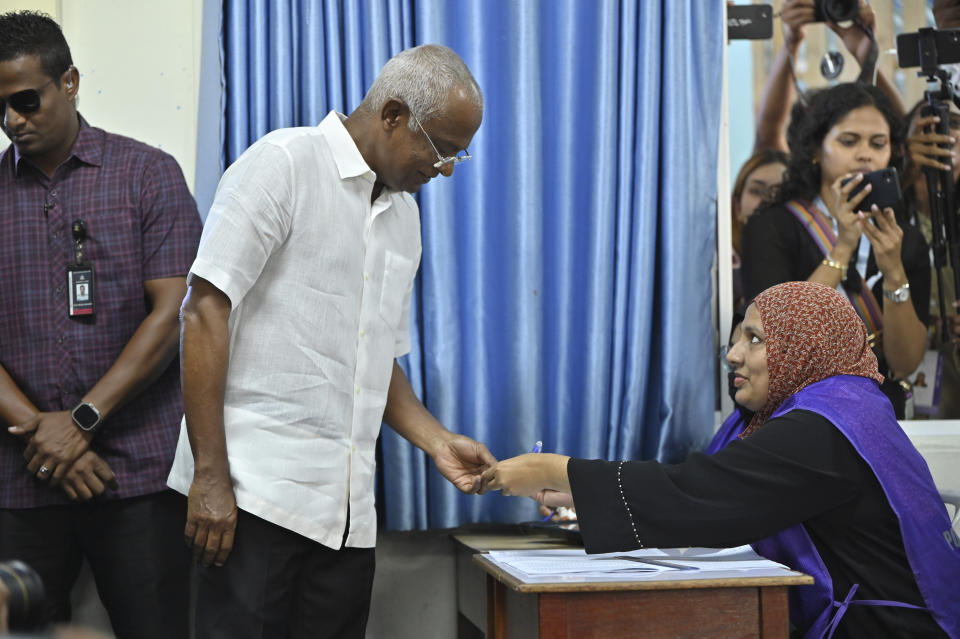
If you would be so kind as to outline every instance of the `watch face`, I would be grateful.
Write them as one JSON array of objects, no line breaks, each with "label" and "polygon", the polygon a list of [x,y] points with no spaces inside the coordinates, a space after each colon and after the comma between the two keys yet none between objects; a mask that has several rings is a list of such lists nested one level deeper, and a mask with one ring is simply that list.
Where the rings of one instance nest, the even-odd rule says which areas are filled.
[{"label": "watch face", "polygon": [[88,404],[79,404],[74,410],[73,415],[74,420],[81,429],[86,430],[90,430],[94,428],[99,421],[99,416],[95,409]]}]

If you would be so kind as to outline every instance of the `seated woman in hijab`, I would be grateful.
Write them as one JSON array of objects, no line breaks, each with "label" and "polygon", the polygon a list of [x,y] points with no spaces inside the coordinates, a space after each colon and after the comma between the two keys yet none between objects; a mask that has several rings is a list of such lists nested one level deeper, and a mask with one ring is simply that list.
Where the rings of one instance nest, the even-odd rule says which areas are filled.
[{"label": "seated woman in hijab", "polygon": [[844,294],[819,283],[789,282],[765,290],[748,308],[738,337],[727,357],[735,369],[736,402],[755,413],[741,431],[729,429],[729,443],[711,456],[696,452],[681,464],[571,459],[563,455],[529,454],[502,461],[484,474],[490,488],[512,495],[530,495],[549,505],[574,504],[587,553],[613,552],[645,547],[730,546],[752,543],[759,554],[816,577],[816,584],[791,589],[791,620],[805,636],[866,637],[960,637],[960,544],[925,463],[897,423],[889,400],[880,392],[877,360],[867,342],[867,330]]}]

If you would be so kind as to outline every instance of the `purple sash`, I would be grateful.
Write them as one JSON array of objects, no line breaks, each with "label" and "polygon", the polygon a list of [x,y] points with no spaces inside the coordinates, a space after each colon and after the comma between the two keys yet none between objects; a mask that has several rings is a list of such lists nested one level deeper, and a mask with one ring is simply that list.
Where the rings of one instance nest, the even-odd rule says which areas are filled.
[{"label": "purple sash", "polygon": [[[787,399],[771,418],[799,409],[815,412],[832,422],[850,442],[875,474],[899,522],[907,558],[926,606],[935,620],[951,638],[960,639],[960,541],[952,530],[948,516],[925,462],[897,423],[891,405],[873,380],[852,376],[835,376],[810,385]],[[809,638],[831,636],[848,605],[888,605],[914,607],[900,602],[854,600],[855,587],[840,601],[836,600],[831,579],[813,543],[802,523],[752,545],[759,554],[815,577],[815,585],[790,588],[791,617],[795,625]],[[744,427],[736,411],[723,425],[708,449],[715,452],[734,439]]]},{"label": "purple sash", "polygon": [[703,452],[711,456],[732,441],[742,432],[746,425],[742,418],[740,411],[736,408],[726,419],[715,434],[711,442]]}]

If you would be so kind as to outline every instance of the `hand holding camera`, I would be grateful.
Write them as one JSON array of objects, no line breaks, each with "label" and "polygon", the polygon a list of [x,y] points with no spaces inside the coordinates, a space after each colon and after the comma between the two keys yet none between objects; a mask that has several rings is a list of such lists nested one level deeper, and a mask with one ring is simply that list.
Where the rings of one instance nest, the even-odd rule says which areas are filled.
[{"label": "hand holding camera", "polygon": [[960,145],[950,128],[951,117],[947,115],[947,122],[944,122],[942,116],[930,113],[924,114],[916,120],[914,133],[907,139],[907,146],[912,168],[919,167],[927,167],[942,171],[952,171],[955,180],[959,177],[957,173],[960,168],[960,163],[955,156],[960,150]]}]

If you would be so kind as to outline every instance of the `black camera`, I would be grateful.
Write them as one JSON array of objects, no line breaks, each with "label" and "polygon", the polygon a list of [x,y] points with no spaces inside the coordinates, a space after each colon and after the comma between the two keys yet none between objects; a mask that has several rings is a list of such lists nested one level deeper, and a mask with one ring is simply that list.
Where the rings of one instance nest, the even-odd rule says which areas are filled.
[{"label": "black camera", "polygon": [[828,22],[838,23],[855,20],[859,13],[859,5],[858,0],[816,0],[814,8],[814,21],[819,22]]},{"label": "black camera", "polygon": [[36,629],[45,623],[46,596],[41,578],[35,571],[23,562],[15,560],[6,562],[0,562],[0,580],[8,592],[7,608],[8,612],[8,623],[10,630],[28,631]]}]

